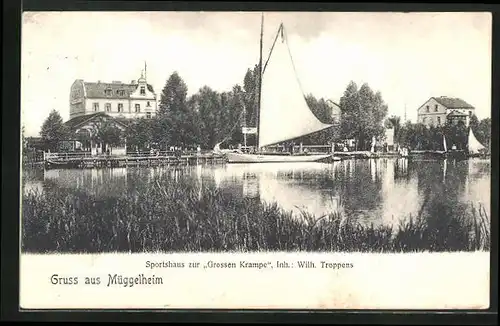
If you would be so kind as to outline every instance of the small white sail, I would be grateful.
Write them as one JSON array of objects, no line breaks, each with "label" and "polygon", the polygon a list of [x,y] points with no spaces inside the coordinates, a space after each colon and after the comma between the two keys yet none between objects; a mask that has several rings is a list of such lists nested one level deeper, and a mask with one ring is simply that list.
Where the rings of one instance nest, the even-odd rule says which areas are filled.
[{"label": "small white sail", "polygon": [[468,147],[469,153],[477,153],[481,150],[484,150],[485,148],[476,138],[472,130],[472,128],[469,129],[468,143]]},{"label": "small white sail", "polygon": [[262,76],[261,98],[259,122],[259,146],[262,147],[304,136],[330,127],[333,125],[323,123],[317,119],[308,106],[296,75],[293,63],[286,40],[286,33],[282,30],[273,48]]},{"label": "small white sail", "polygon": [[375,152],[375,148],[376,142],[375,136],[372,137],[371,148],[371,152],[373,153]]}]

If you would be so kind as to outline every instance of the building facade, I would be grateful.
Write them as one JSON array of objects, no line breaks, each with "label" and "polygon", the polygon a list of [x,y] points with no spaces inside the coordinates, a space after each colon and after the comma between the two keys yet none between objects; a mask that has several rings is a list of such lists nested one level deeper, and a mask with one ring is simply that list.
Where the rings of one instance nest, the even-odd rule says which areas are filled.
[{"label": "building facade", "polygon": [[99,112],[103,112],[112,117],[121,118],[150,118],[156,115],[157,109],[157,99],[152,85],[149,85],[142,74],[141,78],[128,84],[123,83],[119,81],[114,81],[110,83],[99,82],[87,82],[81,79],[75,80],[71,87],[70,94],[70,119]]},{"label": "building facade", "polygon": [[432,97],[421,106],[418,108],[417,117],[417,122],[429,126],[438,126],[450,123],[457,123],[461,120],[467,127],[469,124],[470,118],[474,112],[475,108],[463,100],[458,98],[453,98],[441,96],[442,97]]}]

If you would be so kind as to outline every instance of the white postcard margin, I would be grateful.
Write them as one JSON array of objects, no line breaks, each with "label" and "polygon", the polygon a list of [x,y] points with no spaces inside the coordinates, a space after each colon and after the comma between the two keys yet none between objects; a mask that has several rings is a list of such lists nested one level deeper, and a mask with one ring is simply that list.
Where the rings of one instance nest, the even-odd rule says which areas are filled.
[{"label": "white postcard margin", "polygon": [[[370,253],[249,253],[119,254],[115,253],[75,255],[22,254],[20,262],[20,307],[24,309],[485,309],[489,308],[490,274],[490,252],[453,253],[402,253],[392,254]],[[118,284],[120,277],[132,281],[132,285]],[[229,268],[230,263],[234,263],[233,268]]]}]

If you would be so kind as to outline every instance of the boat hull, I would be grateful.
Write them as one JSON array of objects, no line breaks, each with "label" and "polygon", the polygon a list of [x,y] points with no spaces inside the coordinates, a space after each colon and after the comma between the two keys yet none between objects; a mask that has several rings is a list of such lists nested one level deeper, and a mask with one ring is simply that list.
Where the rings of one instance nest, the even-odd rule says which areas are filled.
[{"label": "boat hull", "polygon": [[231,153],[225,153],[228,163],[255,163],[288,162],[312,162],[324,160],[332,156],[329,154],[322,154],[300,155],[284,155],[262,154]]}]

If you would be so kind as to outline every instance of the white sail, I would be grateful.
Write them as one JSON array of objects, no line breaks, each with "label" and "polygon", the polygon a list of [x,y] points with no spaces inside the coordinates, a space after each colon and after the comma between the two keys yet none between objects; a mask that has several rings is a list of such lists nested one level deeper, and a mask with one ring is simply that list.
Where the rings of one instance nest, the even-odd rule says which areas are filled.
[{"label": "white sail", "polygon": [[274,144],[310,134],[327,128],[333,125],[323,123],[317,119],[308,106],[296,75],[292,60],[286,40],[286,34],[282,33],[277,39],[262,76],[261,101],[260,105],[259,128],[259,146],[262,147]]},{"label": "white sail", "polygon": [[468,143],[468,147],[469,153],[477,153],[481,150],[485,149],[485,145],[484,147],[476,138],[472,130],[472,128],[469,129]]}]

